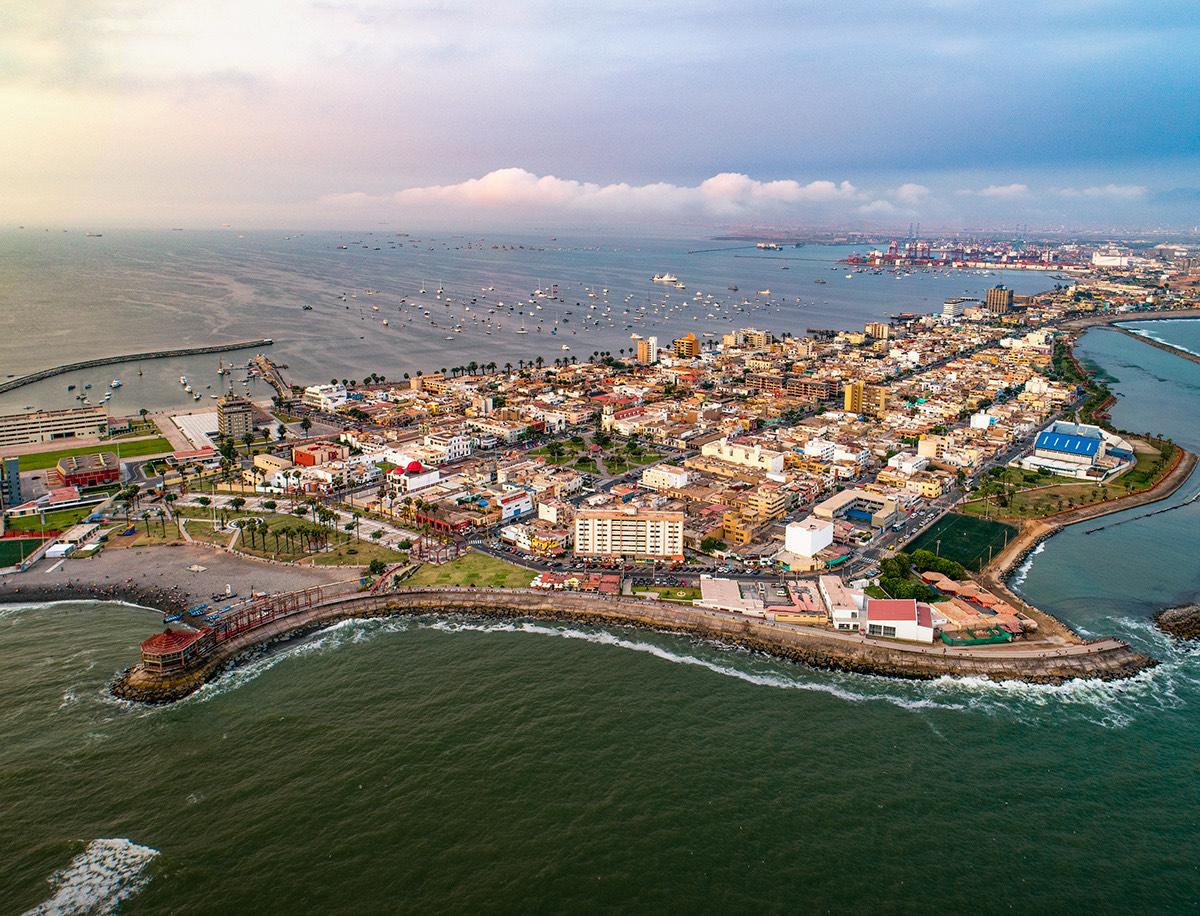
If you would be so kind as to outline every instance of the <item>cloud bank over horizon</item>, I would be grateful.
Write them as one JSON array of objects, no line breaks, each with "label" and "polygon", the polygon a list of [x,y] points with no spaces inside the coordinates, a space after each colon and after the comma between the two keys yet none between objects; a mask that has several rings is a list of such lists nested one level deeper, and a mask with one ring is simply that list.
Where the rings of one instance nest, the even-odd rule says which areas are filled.
[{"label": "cloud bank over horizon", "polygon": [[10,4],[0,15],[0,210],[8,221],[44,224],[350,226],[365,218],[506,223],[553,219],[708,227],[746,220],[810,224],[1074,227],[1192,226],[1200,193],[1200,20],[1188,0],[1041,0],[999,5],[981,0],[915,0],[908,4],[746,1],[734,10],[716,0],[665,0],[651,8],[621,0],[233,0],[46,0]]}]

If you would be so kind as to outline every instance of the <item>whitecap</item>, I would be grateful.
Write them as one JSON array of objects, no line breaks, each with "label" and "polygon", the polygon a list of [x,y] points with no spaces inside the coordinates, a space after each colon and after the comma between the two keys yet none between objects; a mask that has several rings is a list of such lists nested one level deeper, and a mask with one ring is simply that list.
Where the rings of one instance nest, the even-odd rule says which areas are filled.
[{"label": "whitecap", "polygon": [[109,913],[115,911],[120,904],[140,891],[151,880],[146,868],[160,852],[152,848],[139,845],[126,838],[95,839],[64,868],[54,873],[49,880],[54,892],[47,900],[27,912],[24,916],[66,916],[70,914]]},{"label": "whitecap", "polygon": [[1043,540],[1033,549],[1013,573],[1008,582],[1011,587],[1018,587],[1024,583],[1031,569],[1036,557],[1042,553],[1045,549],[1047,541]]}]

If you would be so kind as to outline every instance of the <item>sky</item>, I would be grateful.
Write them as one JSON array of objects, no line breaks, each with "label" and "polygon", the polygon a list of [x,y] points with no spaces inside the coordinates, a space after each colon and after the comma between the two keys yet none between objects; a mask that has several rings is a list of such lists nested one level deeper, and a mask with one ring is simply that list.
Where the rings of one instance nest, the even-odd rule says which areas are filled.
[{"label": "sky", "polygon": [[768,226],[891,229],[906,227],[1084,229],[1188,228],[1200,222],[1200,8],[1194,0],[1108,0],[836,2],[565,0],[394,0],[0,0],[0,223],[63,226],[322,228],[619,227],[721,229]]}]

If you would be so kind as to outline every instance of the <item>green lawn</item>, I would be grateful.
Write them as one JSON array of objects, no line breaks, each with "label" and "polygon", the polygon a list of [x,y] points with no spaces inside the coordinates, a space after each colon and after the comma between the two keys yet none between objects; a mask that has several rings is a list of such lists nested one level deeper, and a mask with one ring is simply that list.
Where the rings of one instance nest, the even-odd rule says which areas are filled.
[{"label": "green lawn", "polygon": [[696,587],[646,586],[635,586],[631,589],[636,594],[657,593],[659,600],[690,604],[702,597],[700,588]]},{"label": "green lawn", "polygon": [[[64,530],[68,529],[89,515],[94,511],[96,506],[92,506],[47,513],[45,525],[46,530]],[[36,515],[19,518],[6,519],[6,530],[37,532],[42,529],[41,517]]]},{"label": "green lawn", "polygon": [[535,572],[475,551],[470,551],[457,559],[439,566],[424,564],[406,583],[416,586],[451,585],[467,585],[509,588],[528,588]]},{"label": "green lawn", "polygon": [[962,511],[972,515],[999,518],[1039,518],[1078,506],[1112,500],[1149,488],[1164,473],[1174,455],[1173,446],[1169,446],[1162,454],[1158,450],[1138,452],[1135,467],[1107,483],[1078,482],[1068,478],[1046,475],[1011,468],[992,480],[1010,485],[1017,491],[1010,494],[997,493],[987,500],[975,498],[963,505]]},{"label": "green lawn", "polygon": [[1009,524],[956,513],[952,513],[945,516],[923,533],[905,546],[904,550],[910,554],[916,550],[924,549],[960,563],[968,569],[978,571],[989,561],[989,557],[998,554],[1017,532],[1017,528]]},{"label": "green lawn", "polygon": [[160,437],[150,439],[104,442],[93,445],[77,447],[20,456],[20,471],[42,470],[54,467],[60,458],[79,455],[94,454],[106,451],[118,452],[121,459],[172,452],[173,448],[167,439]]},{"label": "green lawn", "polygon": [[330,552],[316,554],[313,559],[314,565],[369,565],[372,560],[380,559],[389,565],[406,560],[406,554],[391,548],[374,543],[367,539],[357,543],[342,544]]},{"label": "green lawn", "polygon": [[0,567],[19,565],[22,560],[35,552],[44,542],[42,538],[19,539],[8,538],[0,540]]}]

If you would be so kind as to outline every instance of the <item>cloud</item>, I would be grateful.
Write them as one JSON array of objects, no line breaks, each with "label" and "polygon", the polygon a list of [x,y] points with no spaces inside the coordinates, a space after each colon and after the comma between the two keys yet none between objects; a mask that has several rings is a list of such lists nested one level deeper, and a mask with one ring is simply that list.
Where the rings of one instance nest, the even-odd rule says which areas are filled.
[{"label": "cloud", "polygon": [[900,203],[909,206],[914,206],[924,201],[930,195],[930,188],[917,183],[909,182],[901,185],[891,192],[893,198]]},{"label": "cloud", "polygon": [[1078,189],[1069,187],[1060,189],[1056,192],[1059,196],[1067,198],[1099,198],[1138,199],[1144,197],[1148,192],[1148,187],[1137,185],[1119,185],[1110,183],[1102,186],[1095,186]]},{"label": "cloud", "polygon": [[321,203],[334,206],[388,201],[415,208],[441,207],[467,210],[518,211],[541,213],[574,213],[621,217],[647,215],[731,217],[829,209],[862,201],[866,197],[849,181],[814,180],[804,183],[791,179],[762,181],[741,173],[723,171],[693,186],[661,182],[638,185],[623,182],[603,184],[536,174],[523,168],[511,167],[494,170],[482,176],[451,184],[411,187],[378,198],[360,193],[329,195]]},{"label": "cloud", "polygon": [[991,185],[974,192],[967,191],[983,198],[1008,199],[1024,196],[1030,192],[1027,185],[1020,183],[1012,183],[1005,185]]},{"label": "cloud", "polygon": [[887,200],[878,199],[857,208],[858,213],[865,216],[883,216],[895,214],[897,212],[897,207]]}]

